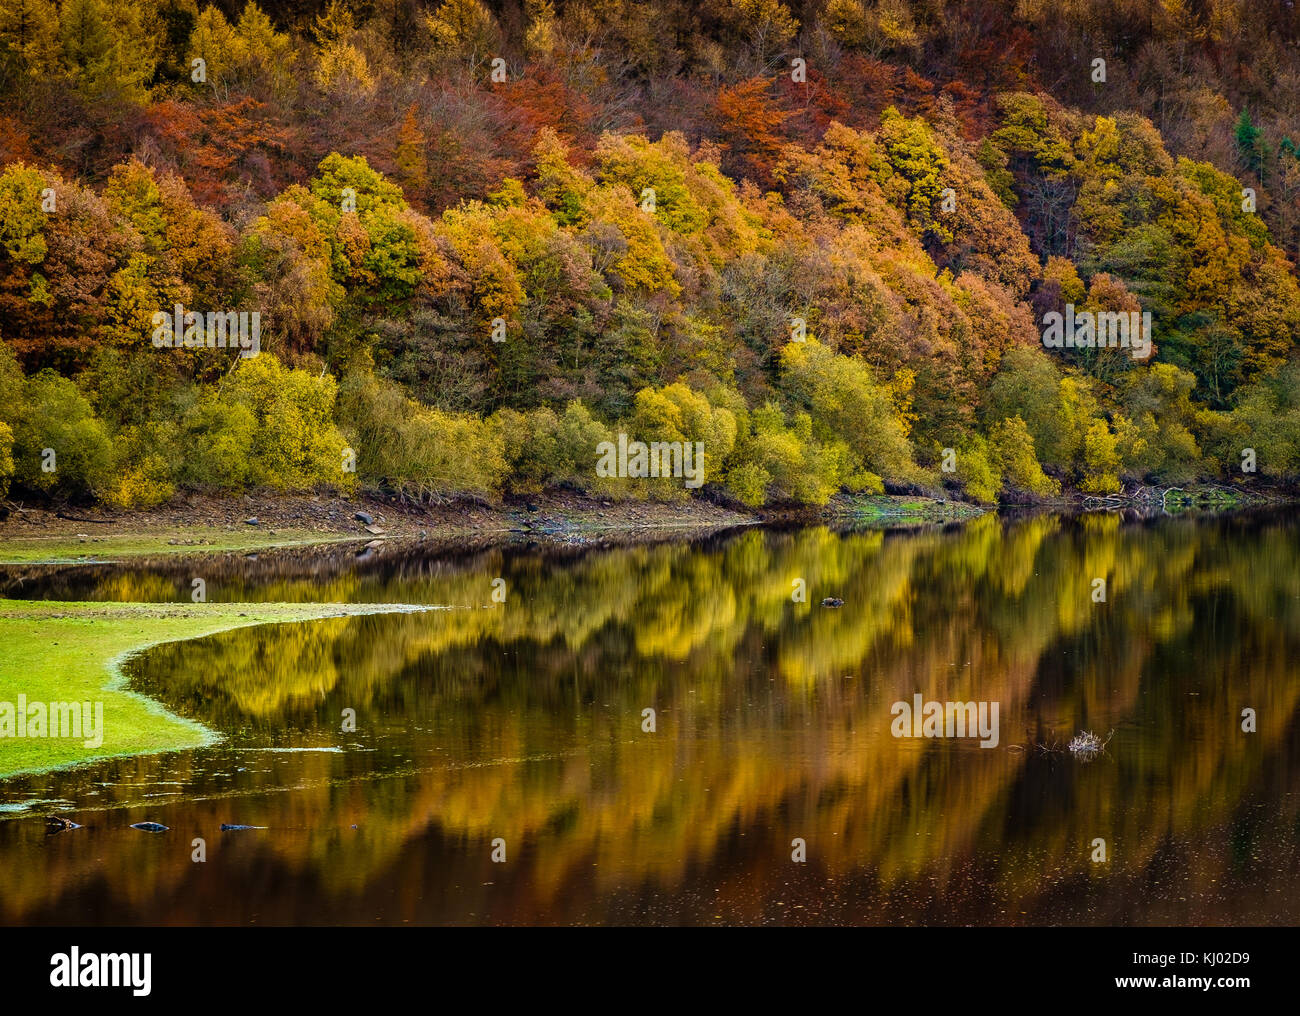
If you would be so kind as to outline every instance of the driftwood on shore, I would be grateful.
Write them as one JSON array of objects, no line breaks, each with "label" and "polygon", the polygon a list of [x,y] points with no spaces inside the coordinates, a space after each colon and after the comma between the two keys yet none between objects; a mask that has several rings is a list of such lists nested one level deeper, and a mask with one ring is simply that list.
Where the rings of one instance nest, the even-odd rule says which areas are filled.
[{"label": "driftwood on shore", "polygon": [[1270,491],[1251,490],[1247,491],[1221,484],[1203,483],[1192,488],[1151,486],[1139,484],[1126,491],[1105,495],[1081,495],[1077,501],[1084,509],[1107,511],[1129,508],[1168,511],[1168,498],[1174,494],[1188,495],[1185,499],[1195,504],[1205,502],[1213,504],[1234,503],[1280,503],[1286,499]]}]

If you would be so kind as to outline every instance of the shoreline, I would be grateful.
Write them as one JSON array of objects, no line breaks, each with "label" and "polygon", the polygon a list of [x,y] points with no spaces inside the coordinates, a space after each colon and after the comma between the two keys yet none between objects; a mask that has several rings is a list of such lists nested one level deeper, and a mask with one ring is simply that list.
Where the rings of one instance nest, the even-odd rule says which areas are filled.
[{"label": "shoreline", "polygon": [[209,746],[221,740],[221,735],[200,721],[176,715],[158,700],[129,689],[124,666],[130,658],[162,644],[201,638],[244,627],[390,613],[405,613],[450,609],[441,605],[316,603],[127,603],[0,600],[0,702],[13,702],[21,692],[29,702],[103,702],[105,716],[102,745],[88,749],[79,738],[0,738],[0,780],[41,774],[86,763]]},{"label": "shoreline", "polygon": [[525,540],[573,545],[613,541],[630,542],[676,534],[708,533],[736,527],[772,524],[823,524],[836,521],[897,525],[948,523],[975,517],[993,509],[920,496],[839,497],[826,507],[740,512],[696,498],[678,502],[625,501],[613,502],[560,492],[500,505],[465,502],[432,506],[404,505],[395,499],[310,496],[217,499],[195,496],[147,511],[113,511],[92,507],[73,509],[16,505],[0,523],[0,566],[106,563],[154,556],[217,553],[249,553],[274,549],[393,541],[443,543]]},{"label": "shoreline", "polygon": [[378,496],[272,495],[219,498],[194,494],[150,510],[116,511],[94,506],[61,509],[54,506],[9,504],[0,523],[0,567],[110,563],[161,556],[237,553],[342,545],[425,544],[435,548],[528,541],[568,545],[626,543],[716,532],[736,527],[774,525],[862,525],[891,528],[961,523],[988,514],[1031,512],[1134,512],[1143,516],[1201,511],[1220,512],[1297,503],[1296,495],[1284,490],[1248,491],[1205,483],[1184,488],[1135,488],[1133,495],[1062,497],[1046,501],[984,505],[924,495],[838,495],[825,506],[803,506],[741,511],[696,498],[673,502],[603,500],[563,491],[498,504],[464,501],[435,505],[416,505]]}]

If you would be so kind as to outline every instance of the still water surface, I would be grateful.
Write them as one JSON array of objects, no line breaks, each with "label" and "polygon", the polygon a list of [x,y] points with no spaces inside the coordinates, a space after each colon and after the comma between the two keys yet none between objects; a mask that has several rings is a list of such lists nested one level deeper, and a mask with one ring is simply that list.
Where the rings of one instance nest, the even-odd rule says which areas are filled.
[{"label": "still water surface", "polygon": [[[563,551],[518,545],[450,556],[393,547],[371,555],[281,553],[135,565],[24,569],[0,575],[7,597],[188,602],[192,575],[205,575],[210,600],[429,603],[456,609],[255,627],[148,651],[130,664],[132,686],[223,734],[220,745],[0,781],[0,924],[359,924],[443,923],[1300,924],[1300,526],[1278,515],[1122,523],[1116,516],[982,518],[959,528],[914,531],[752,530],[654,546]],[[925,700],[998,702],[1000,744],[891,736],[893,702]],[[1084,728],[1113,737],[1091,762],[1051,749]],[[86,827],[48,836],[40,816],[57,807]],[[147,819],[171,828],[155,836],[128,827]],[[1257,732],[1242,732],[1242,709],[1256,710]],[[192,861],[194,837],[206,839],[207,862]],[[1107,579],[1106,602],[1092,602],[1095,577]],[[796,837],[806,843],[806,864],[790,860]],[[492,863],[494,839],[505,839],[506,863]],[[506,579],[506,602],[491,601],[496,577]],[[807,602],[793,602],[794,579],[806,582]],[[655,709],[656,731],[644,732],[644,709]],[[819,607],[822,596],[843,597],[842,609]],[[269,828],[220,832],[222,822]]]}]

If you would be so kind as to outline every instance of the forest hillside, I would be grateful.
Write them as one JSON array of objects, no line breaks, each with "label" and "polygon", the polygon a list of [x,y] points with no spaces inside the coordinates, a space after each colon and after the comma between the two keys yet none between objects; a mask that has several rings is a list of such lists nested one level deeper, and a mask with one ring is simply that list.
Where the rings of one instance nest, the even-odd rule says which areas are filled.
[{"label": "forest hillside", "polygon": [[[218,3],[172,0],[0,0],[0,485],[14,495],[147,508],[185,491],[383,491],[422,500],[495,499],[564,487],[609,499],[706,497],[730,505],[823,504],[838,492],[943,491],[983,503],[1199,482],[1292,483],[1300,473],[1300,59],[1292,4],[1238,0],[817,0],[672,0]],[[688,473],[636,481],[636,442],[700,450]]]}]

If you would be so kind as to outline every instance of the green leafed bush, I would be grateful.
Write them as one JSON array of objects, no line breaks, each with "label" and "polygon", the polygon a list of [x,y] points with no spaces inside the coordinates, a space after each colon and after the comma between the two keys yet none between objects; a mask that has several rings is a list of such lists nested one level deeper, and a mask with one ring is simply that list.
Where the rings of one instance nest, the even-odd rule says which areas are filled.
[{"label": "green leafed bush", "polygon": [[337,387],[334,377],[283,366],[272,354],[265,353],[243,361],[218,396],[222,402],[248,410],[254,421],[247,473],[248,483],[284,491],[313,489],[322,486],[347,488],[353,485],[353,474],[343,471],[345,440],[332,420]]},{"label": "green leafed bush", "polygon": [[340,397],[340,420],[356,453],[357,479],[371,488],[394,490],[419,501],[445,501],[461,497],[494,498],[499,495],[508,469],[503,421],[498,418],[484,420],[470,414],[451,413],[414,403],[396,385],[360,371],[346,381]]}]

